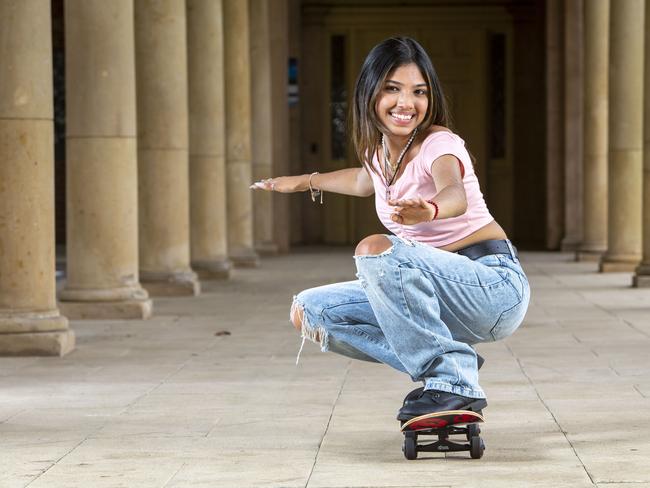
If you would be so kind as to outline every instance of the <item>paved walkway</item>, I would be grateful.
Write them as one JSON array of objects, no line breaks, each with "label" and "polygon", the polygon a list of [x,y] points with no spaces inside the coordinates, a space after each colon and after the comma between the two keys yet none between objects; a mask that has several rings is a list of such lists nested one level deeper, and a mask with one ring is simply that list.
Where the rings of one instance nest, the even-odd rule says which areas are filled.
[{"label": "paved walkway", "polygon": [[259,270],[237,270],[231,281],[204,283],[204,294],[195,298],[160,299],[155,302],[156,317],[148,321],[81,321],[72,323],[78,337],[77,351],[64,358],[0,358],[0,487],[230,487],[567,487],[648,488],[650,479],[650,290],[631,290],[629,274],[598,275],[595,264],[572,263],[566,254],[525,253],[524,262],[533,286],[533,301],[523,327],[507,341],[478,346],[486,361],[480,376],[490,402],[483,431],[487,449],[482,460],[470,460],[467,453],[422,455],[415,461],[406,461],[401,452],[402,437],[394,417],[404,394],[414,386],[409,379],[385,366],[348,360],[332,354],[322,354],[314,344],[306,343],[299,366],[294,366],[300,339],[286,320],[292,295],[303,288],[355,278],[351,249],[312,249],[287,256],[267,258]]}]

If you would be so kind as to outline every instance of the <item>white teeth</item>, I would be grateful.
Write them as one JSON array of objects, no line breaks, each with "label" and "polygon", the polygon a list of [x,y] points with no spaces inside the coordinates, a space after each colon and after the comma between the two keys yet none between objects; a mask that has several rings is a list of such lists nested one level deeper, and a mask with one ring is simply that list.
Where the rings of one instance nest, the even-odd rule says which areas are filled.
[{"label": "white teeth", "polygon": [[404,115],[395,113],[391,113],[391,116],[400,120],[405,121],[411,120],[413,117],[413,115]]}]

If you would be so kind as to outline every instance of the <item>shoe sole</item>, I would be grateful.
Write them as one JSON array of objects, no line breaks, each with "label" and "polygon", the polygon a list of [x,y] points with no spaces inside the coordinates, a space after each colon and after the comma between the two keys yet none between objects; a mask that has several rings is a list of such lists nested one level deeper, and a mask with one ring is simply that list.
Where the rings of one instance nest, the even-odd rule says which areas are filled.
[{"label": "shoe sole", "polygon": [[[482,415],[482,410],[488,406],[486,399],[476,399],[476,400],[467,405],[463,408],[458,408],[452,409],[455,411],[471,411]],[[405,422],[417,417],[422,416],[420,415],[398,415],[397,418],[398,421]],[[427,412],[430,413],[435,413],[433,412]],[[423,415],[427,414],[422,414]]]}]

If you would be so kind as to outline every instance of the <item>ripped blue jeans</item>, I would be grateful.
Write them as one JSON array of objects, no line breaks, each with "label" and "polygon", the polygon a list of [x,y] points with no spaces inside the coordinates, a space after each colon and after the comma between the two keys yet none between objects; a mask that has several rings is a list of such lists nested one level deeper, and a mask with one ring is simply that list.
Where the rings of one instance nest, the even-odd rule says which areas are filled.
[{"label": "ripped blue jeans", "polygon": [[381,254],[355,256],[358,280],[321,286],[303,291],[294,297],[291,314],[299,307],[303,312],[302,328],[303,344],[306,338],[320,342],[322,352],[331,351],[356,359],[383,363],[407,374],[415,381],[424,381],[425,388],[449,392],[472,398],[486,398],[478,382],[477,359],[472,344],[502,339],[513,333],[524,319],[530,297],[530,286],[519,261],[509,254],[492,254],[473,260],[464,256],[387,234],[393,245]]}]

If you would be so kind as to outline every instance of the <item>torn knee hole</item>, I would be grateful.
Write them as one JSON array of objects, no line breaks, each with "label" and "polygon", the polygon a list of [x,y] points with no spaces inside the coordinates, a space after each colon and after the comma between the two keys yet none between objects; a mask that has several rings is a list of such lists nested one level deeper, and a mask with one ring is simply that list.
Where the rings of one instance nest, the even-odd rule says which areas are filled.
[{"label": "torn knee hole", "polygon": [[392,241],[383,235],[373,235],[365,238],[358,244],[355,250],[355,256],[375,256],[380,255],[390,250],[393,246]]},{"label": "torn knee hole", "polygon": [[299,331],[301,331],[303,322],[304,312],[303,308],[295,301],[291,309],[290,316],[291,321],[295,328]]},{"label": "torn knee hole", "polygon": [[304,307],[298,302],[294,300],[290,313],[290,319],[295,328],[300,332],[302,337],[307,338],[316,343],[320,343],[322,336],[320,327],[313,327],[306,321],[305,316]]}]

